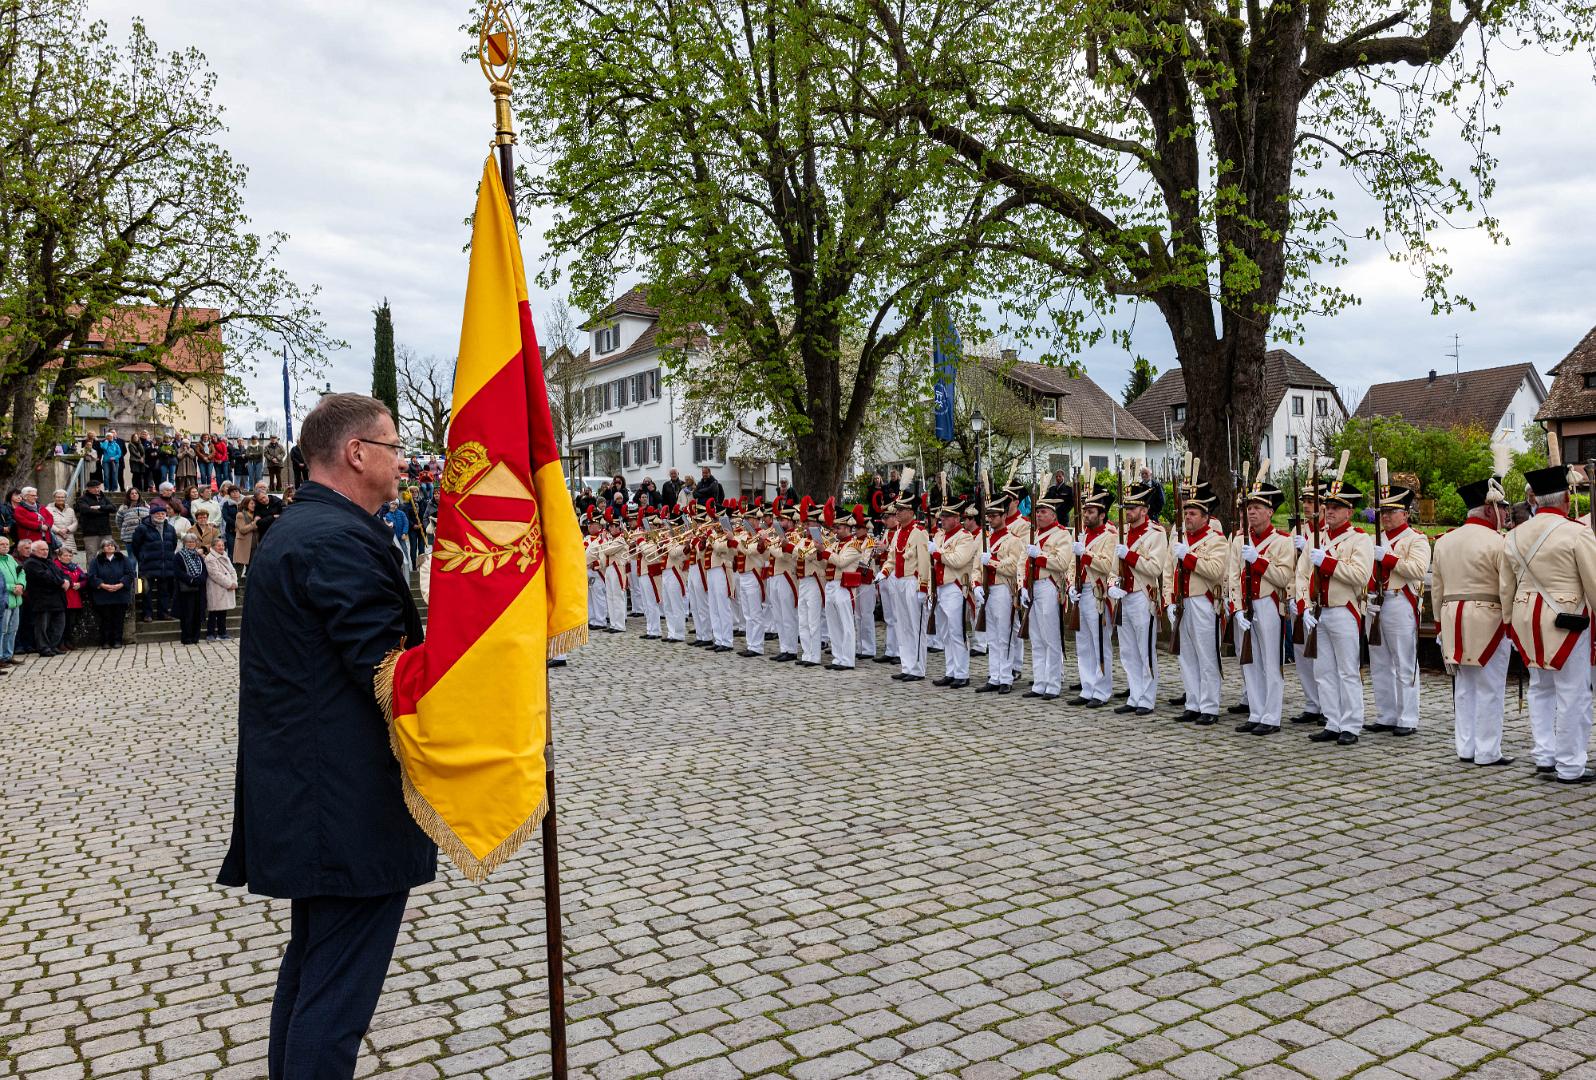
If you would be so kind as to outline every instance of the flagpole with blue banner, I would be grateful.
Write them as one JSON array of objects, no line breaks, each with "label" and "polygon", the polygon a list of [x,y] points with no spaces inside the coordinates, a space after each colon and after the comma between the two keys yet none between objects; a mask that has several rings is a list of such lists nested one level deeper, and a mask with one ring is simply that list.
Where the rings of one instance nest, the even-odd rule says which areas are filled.
[{"label": "flagpole with blue banner", "polygon": [[933,331],[932,354],[934,378],[935,437],[945,445],[955,439],[955,378],[960,357],[961,341],[945,301],[937,301],[933,308]]},{"label": "flagpole with blue banner", "polygon": [[292,421],[292,399],[288,358],[288,352],[285,343],[283,350],[282,376],[283,380],[283,402],[285,414],[285,444],[292,444],[294,440]]}]

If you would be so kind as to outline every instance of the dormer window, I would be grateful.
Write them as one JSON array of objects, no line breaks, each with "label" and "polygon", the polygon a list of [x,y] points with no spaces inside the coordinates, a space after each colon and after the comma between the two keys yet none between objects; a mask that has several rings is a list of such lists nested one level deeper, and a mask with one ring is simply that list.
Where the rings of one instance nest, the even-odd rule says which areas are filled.
[{"label": "dormer window", "polygon": [[1044,397],[1042,401],[1042,419],[1050,421],[1056,421],[1057,417],[1057,399],[1053,397]]},{"label": "dormer window", "polygon": [[1186,419],[1186,407],[1183,403],[1172,407],[1172,420],[1183,423]]},{"label": "dormer window", "polygon": [[1583,374],[1583,384],[1585,389],[1596,389],[1596,372],[1588,372]]},{"label": "dormer window", "polygon": [[600,355],[615,351],[619,347],[620,335],[618,325],[611,325],[597,330],[595,352]]}]

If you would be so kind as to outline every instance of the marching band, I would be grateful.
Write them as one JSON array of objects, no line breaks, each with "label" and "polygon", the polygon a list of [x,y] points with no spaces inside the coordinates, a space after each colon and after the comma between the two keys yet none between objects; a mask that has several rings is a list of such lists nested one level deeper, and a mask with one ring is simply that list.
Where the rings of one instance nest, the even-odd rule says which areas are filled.
[{"label": "marching band", "polygon": [[[986,676],[975,692],[1010,694],[1030,646],[1032,681],[1022,696],[1050,701],[1073,689],[1072,705],[1100,709],[1115,698],[1116,660],[1125,685],[1116,713],[1149,716],[1157,710],[1160,615],[1183,683],[1177,721],[1207,727],[1219,723],[1226,628],[1245,692],[1235,732],[1265,737],[1282,731],[1285,662],[1294,661],[1306,708],[1291,723],[1315,726],[1310,741],[1352,747],[1368,734],[1413,735],[1419,726],[1419,638],[1429,589],[1445,669],[1452,680],[1458,760],[1483,767],[1512,764],[1501,748],[1509,650],[1517,651],[1527,669],[1536,773],[1564,783],[1591,783],[1596,773],[1586,767],[1592,704],[1591,600],[1596,594],[1596,532],[1569,517],[1572,476],[1563,466],[1532,472],[1526,477],[1534,516],[1510,531],[1505,492],[1497,478],[1461,486],[1468,520],[1432,543],[1411,523],[1415,490],[1391,483],[1384,458],[1376,463],[1376,490],[1367,496],[1346,479],[1347,461],[1293,493],[1290,530],[1274,525],[1288,493],[1272,479],[1268,461],[1245,471],[1234,509],[1237,531],[1226,537],[1200,463],[1189,455],[1174,488],[1176,523],[1170,528],[1150,516],[1155,483],[1122,477],[1117,491],[1085,482],[1050,499],[1015,483],[988,498],[901,498],[886,507],[881,532],[863,508],[755,500],[640,508],[635,519],[588,516],[589,623],[594,630],[623,633],[629,611],[644,619],[644,636],[728,653],[741,633],[743,657],[759,657],[773,637],[779,661],[846,672],[863,660],[897,665],[894,681],[924,681],[929,651],[944,655],[937,687],[962,690],[972,685],[971,657],[986,656]],[[1367,650],[1375,720],[1366,724],[1362,667]],[[1352,520],[1367,499],[1378,521],[1371,534]],[[1066,652],[1074,651],[1073,686],[1065,687]],[[886,629],[877,656],[877,601]]]}]

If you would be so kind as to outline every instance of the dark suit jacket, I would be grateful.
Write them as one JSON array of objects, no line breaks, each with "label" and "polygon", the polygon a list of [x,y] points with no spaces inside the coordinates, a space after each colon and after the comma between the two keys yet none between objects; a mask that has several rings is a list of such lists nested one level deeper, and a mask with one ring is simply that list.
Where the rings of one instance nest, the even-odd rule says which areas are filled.
[{"label": "dark suit jacket", "polygon": [[421,643],[422,628],[389,526],[329,488],[307,482],[253,554],[242,620],[239,737],[232,841],[217,881],[274,897],[371,896],[397,892],[431,881],[435,876],[436,848],[412,820],[403,800],[399,769],[373,689],[374,670],[392,648]]}]

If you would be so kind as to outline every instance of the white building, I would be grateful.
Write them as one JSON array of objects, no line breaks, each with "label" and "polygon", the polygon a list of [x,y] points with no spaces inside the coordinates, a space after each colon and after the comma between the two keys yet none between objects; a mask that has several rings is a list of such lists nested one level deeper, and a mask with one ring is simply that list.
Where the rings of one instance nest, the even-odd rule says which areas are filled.
[{"label": "white building", "polygon": [[1522,429],[1533,421],[1548,393],[1544,383],[1531,363],[1520,363],[1498,367],[1440,375],[1432,368],[1426,377],[1372,385],[1354,414],[1359,417],[1383,416],[1398,417],[1419,428],[1448,428],[1475,425],[1516,453],[1528,449]]},{"label": "white building", "polygon": [[[577,356],[584,407],[572,411],[579,417],[568,446],[561,446],[568,475],[609,477],[619,472],[633,489],[647,477],[662,487],[673,468],[687,481],[697,481],[703,466],[709,466],[729,497],[772,493],[779,479],[790,478],[790,469],[751,450],[752,440],[740,435],[715,436],[689,426],[679,391],[671,385],[663,359],[666,349],[680,347],[659,337],[659,311],[645,300],[646,284],[624,293],[582,328],[588,333],[588,347]],[[685,345],[689,360],[706,345],[701,337]]]},{"label": "white building", "polygon": [[[1288,351],[1274,348],[1265,354],[1264,393],[1271,420],[1256,449],[1257,456],[1280,464],[1305,456],[1316,438],[1338,429],[1347,420],[1347,411],[1333,384]],[[1156,469],[1162,469],[1164,457],[1185,453],[1181,432],[1186,420],[1187,399],[1182,368],[1176,367],[1162,374],[1150,388],[1128,406],[1129,411],[1163,440],[1153,452]]]}]

